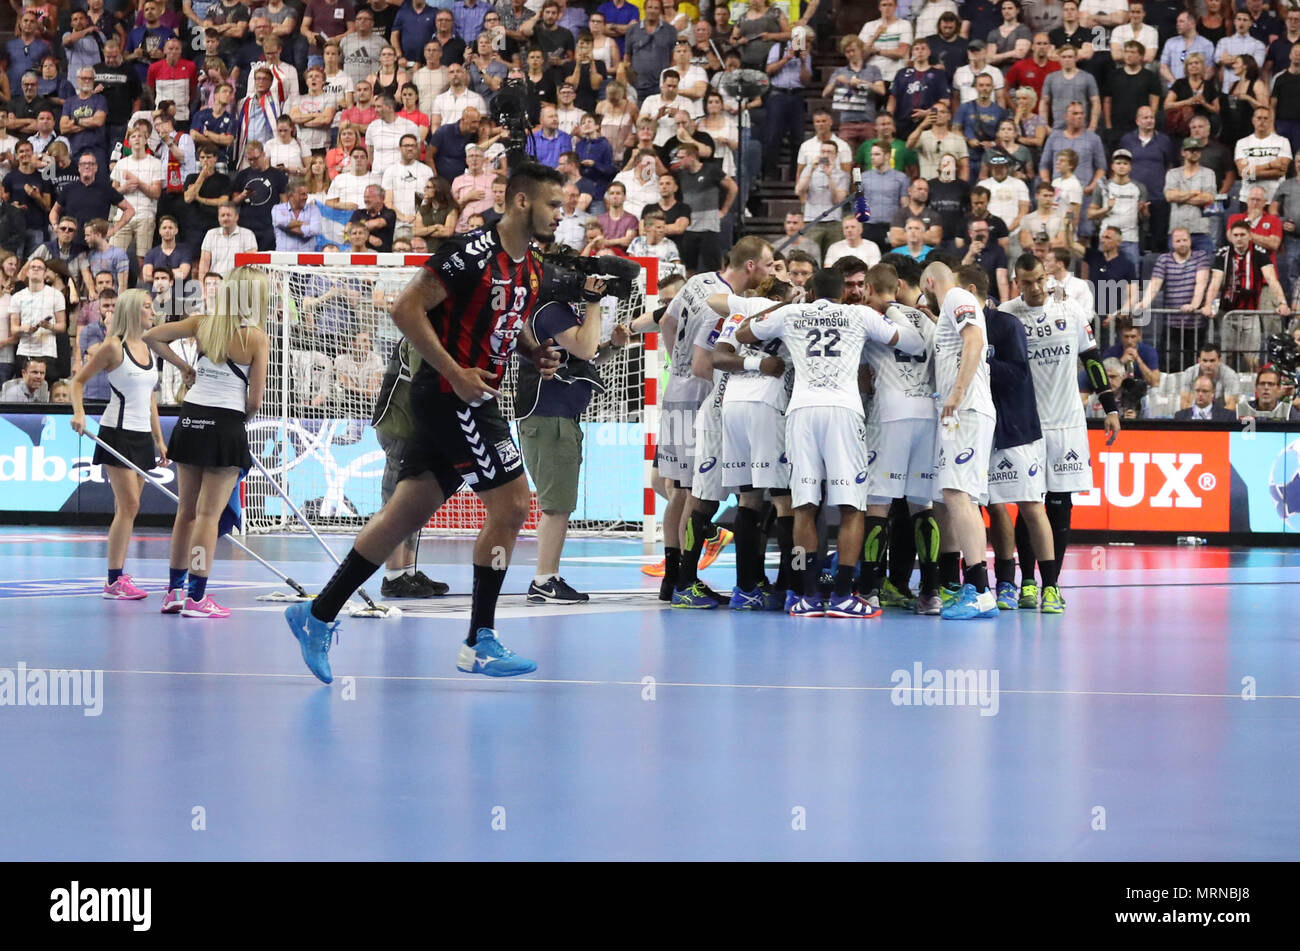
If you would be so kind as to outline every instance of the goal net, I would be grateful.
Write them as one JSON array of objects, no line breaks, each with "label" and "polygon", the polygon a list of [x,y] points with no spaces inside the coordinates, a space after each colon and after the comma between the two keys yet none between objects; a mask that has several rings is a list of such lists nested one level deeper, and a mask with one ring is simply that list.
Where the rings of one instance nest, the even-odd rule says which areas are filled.
[{"label": "goal net", "polygon": [[[257,264],[269,274],[273,290],[267,330],[271,343],[266,392],[261,411],[249,424],[250,448],[316,529],[354,531],[381,507],[381,485],[386,459],[370,421],[387,361],[401,337],[389,315],[391,305],[425,258],[419,255],[262,253],[239,254],[237,264]],[[584,458],[571,530],[588,533],[652,531],[653,507],[646,495],[647,430],[655,424],[653,405],[647,415],[647,377],[651,380],[649,400],[655,402],[656,340],[637,336],[598,368],[606,390],[595,395],[581,421],[584,432]],[[302,530],[271,484],[254,469],[245,480],[244,531],[261,533]],[[626,299],[607,298],[602,303],[602,340],[607,340],[615,322],[627,324],[654,303],[657,275],[654,261],[645,261],[632,294]],[[436,513],[427,527],[449,533],[478,531],[485,513],[473,492],[463,488]],[[501,410],[514,429],[516,358],[502,385]],[[534,531],[540,514],[535,495],[525,530]]]}]

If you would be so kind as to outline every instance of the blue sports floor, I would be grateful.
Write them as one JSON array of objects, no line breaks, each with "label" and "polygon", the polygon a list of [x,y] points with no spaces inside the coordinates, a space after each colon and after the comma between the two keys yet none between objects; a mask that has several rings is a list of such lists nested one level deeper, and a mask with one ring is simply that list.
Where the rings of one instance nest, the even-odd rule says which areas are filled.
[{"label": "blue sports floor", "polygon": [[[102,715],[87,718],[79,707],[0,705],[0,860],[450,859],[622,859],[1293,860],[1300,856],[1300,640],[1295,619],[1300,586],[1300,551],[1075,547],[1062,577],[1069,608],[1060,618],[1012,611],[991,622],[949,622],[894,613],[869,622],[662,609],[636,542],[571,539],[564,574],[578,588],[606,592],[585,608],[534,608],[523,603],[535,546],[521,541],[497,619],[503,642],[539,663],[537,674],[505,681],[460,674],[453,663],[467,623],[466,596],[413,604],[401,620],[346,619],[332,657],[336,681],[326,688],[309,676],[276,605],[255,598],[283,586],[223,543],[212,592],[235,612],[227,621],[159,616],[166,537],[140,532],[126,567],[152,594],[137,604],[102,601],[103,535],[83,530],[0,529],[0,668],[103,669]],[[314,590],[333,568],[309,538],[250,538],[254,548]],[[425,539],[421,566],[459,592],[468,592],[468,540]],[[987,688],[983,695],[921,690],[928,672],[969,671]],[[704,576],[719,590],[732,582],[730,550]]]}]

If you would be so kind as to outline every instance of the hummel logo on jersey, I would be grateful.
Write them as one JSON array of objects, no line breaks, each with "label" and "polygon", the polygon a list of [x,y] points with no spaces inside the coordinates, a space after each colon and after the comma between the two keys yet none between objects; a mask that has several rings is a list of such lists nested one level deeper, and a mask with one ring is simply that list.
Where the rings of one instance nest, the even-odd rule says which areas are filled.
[{"label": "hummel logo on jersey", "polygon": [[699,465],[698,471],[701,473],[708,473],[716,464],[718,458],[711,456]]},{"label": "hummel logo on jersey", "polygon": [[1066,453],[1065,458],[1066,461],[1074,462],[1072,461],[1078,461],[1079,457],[1077,453],[1072,449]]},{"label": "hummel logo on jersey", "polygon": [[958,454],[955,458],[955,462],[958,464],[963,464],[969,461],[973,458],[974,452],[973,448],[967,448]]},{"label": "hummel logo on jersey", "polygon": [[1005,470],[1014,468],[1014,464],[1008,459],[1004,457],[999,464],[997,468]]},{"label": "hummel logo on jersey", "polygon": [[490,233],[485,232],[466,246],[465,250],[467,254],[475,254],[485,252],[491,248],[493,244],[492,238]]}]

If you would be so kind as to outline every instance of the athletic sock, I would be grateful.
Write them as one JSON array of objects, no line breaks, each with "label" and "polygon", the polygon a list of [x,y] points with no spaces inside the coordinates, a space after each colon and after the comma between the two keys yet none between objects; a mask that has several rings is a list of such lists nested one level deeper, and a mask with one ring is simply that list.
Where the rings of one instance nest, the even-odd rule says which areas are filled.
[{"label": "athletic sock", "polygon": [[124,572],[123,569],[108,569],[107,578],[110,586],[117,582]]},{"label": "athletic sock", "polygon": [[506,574],[506,569],[495,569],[491,567],[474,564],[473,572],[472,606],[469,633],[466,640],[466,645],[475,646],[477,638],[477,631],[481,628],[495,629],[495,609]]},{"label": "athletic sock", "polygon": [[1040,566],[1043,586],[1044,588],[1058,585],[1060,566],[1060,562],[1054,559],[1050,562],[1041,563]]},{"label": "athletic sock", "polygon": [[328,623],[335,620],[350,596],[367,580],[379,570],[379,565],[372,563],[365,559],[353,548],[348,553],[334,574],[321,591],[311,602],[311,614],[317,619]]},{"label": "athletic sock", "polygon": [[[736,584],[741,591],[749,592],[758,587],[758,574],[755,570],[755,557],[754,550],[762,545],[762,536],[759,529],[759,511],[750,508],[738,507],[736,513],[733,527],[734,535],[736,566]],[[761,566],[761,547],[758,560]]]},{"label": "athletic sock", "polygon": [[393,570],[385,570],[384,575],[384,580],[388,581],[392,581],[404,576],[408,573],[408,569],[404,568]]},{"label": "athletic sock", "polygon": [[195,602],[200,602],[204,600],[206,589],[207,577],[198,575],[191,573],[189,577],[189,584],[188,595],[189,599]]},{"label": "athletic sock", "polygon": [[947,586],[957,586],[960,582],[960,571],[962,558],[960,552],[941,552],[937,559],[939,579],[940,584]]},{"label": "athletic sock", "polygon": [[1022,513],[1018,512],[1015,527],[1015,540],[1021,573],[1022,585],[1035,583],[1036,556],[1033,547],[1032,539],[1027,522]]},{"label": "athletic sock", "polygon": [[[916,555],[920,562],[920,574],[919,589],[922,593],[936,591],[939,586],[939,558],[940,534],[938,524],[930,508],[916,513],[911,518],[914,543]],[[910,576],[910,563],[907,571]]]},{"label": "athletic sock", "polygon": [[168,589],[173,590],[184,587],[187,573],[187,569],[183,568],[181,569],[169,568],[169,578]]},{"label": "athletic sock", "polygon": [[815,602],[820,602],[822,598],[820,587],[820,568],[814,565],[810,565],[803,570],[803,593],[806,598]]},{"label": "athletic sock", "polygon": [[680,548],[672,547],[665,547],[665,572],[664,577],[668,583],[675,588],[677,580],[679,574],[682,552]]},{"label": "athletic sock", "polygon": [[711,522],[708,516],[701,512],[694,512],[688,520],[686,546],[682,553],[676,586],[676,590],[683,590],[690,587],[698,581],[698,564]]},{"label": "athletic sock", "polygon": [[885,554],[885,545],[888,534],[888,519],[884,517],[865,516],[864,545],[862,559],[862,570],[859,585],[860,592],[865,596],[878,592],[881,586],[881,564]]},{"label": "athletic sock", "polygon": [[[916,519],[922,516],[932,516],[929,510],[912,516],[905,501],[895,500],[889,511],[888,578],[900,592],[908,590],[914,565],[920,550],[916,535]],[[937,544],[937,522],[933,536]]]},{"label": "athletic sock", "polygon": [[987,565],[982,559],[974,564],[964,563],[963,568],[965,583],[973,585],[978,593],[986,592],[988,588]]},{"label": "athletic sock", "polygon": [[558,575],[550,574],[546,574],[544,575],[534,575],[533,583],[539,587],[544,586],[552,580],[559,577]]},{"label": "athletic sock", "polygon": [[[1045,502],[1045,508],[1052,531],[1054,551],[1053,566],[1053,584],[1058,579],[1065,553],[1068,547],[1071,532],[1072,498],[1071,493],[1061,492],[1048,492]],[[1046,571],[1044,571],[1044,586],[1047,586]]]},{"label": "athletic sock", "polygon": [[802,585],[795,577],[795,572],[793,568],[793,531],[794,520],[793,516],[777,516],[775,528],[780,554],[780,565],[776,585],[778,589],[802,591]]},{"label": "athletic sock", "polygon": [[841,599],[851,595],[855,571],[855,565],[840,563],[837,567],[835,578],[835,585],[834,592],[836,597]]},{"label": "athletic sock", "polygon": [[998,584],[1009,583],[1014,585],[1015,577],[1015,560],[1010,558],[1008,559],[1001,559],[995,558],[995,576]]},{"label": "athletic sock", "polygon": [[789,576],[789,586],[787,590],[796,592],[798,594],[803,595],[805,591],[805,581],[806,573],[804,569],[797,569],[791,568]]}]

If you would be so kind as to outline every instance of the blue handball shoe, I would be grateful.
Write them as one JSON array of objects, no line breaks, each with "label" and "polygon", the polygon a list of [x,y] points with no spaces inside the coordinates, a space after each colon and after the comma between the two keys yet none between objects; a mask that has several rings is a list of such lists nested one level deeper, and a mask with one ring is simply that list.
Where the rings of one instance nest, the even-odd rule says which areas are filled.
[{"label": "blue handball shoe", "polygon": [[998,615],[999,609],[992,592],[987,590],[978,594],[973,584],[964,584],[954,601],[941,609],[940,616],[945,619],[969,619],[992,618]]},{"label": "blue handball shoe", "polygon": [[285,612],[285,617],[295,638],[299,641],[303,660],[314,675],[325,684],[332,683],[332,674],[328,654],[339,627],[339,621],[325,622],[314,617],[310,610],[310,602],[301,602],[291,605]]},{"label": "blue handball shoe", "polygon": [[498,641],[494,629],[481,628],[477,630],[476,645],[472,646],[462,643],[459,650],[457,666],[462,672],[482,674],[493,677],[506,677],[532,673],[538,668],[534,661],[520,657]]},{"label": "blue handball shoe", "polygon": [[761,611],[765,609],[765,599],[762,591],[757,588],[751,591],[744,591],[736,586],[733,591],[729,601],[730,610],[745,611]]}]

